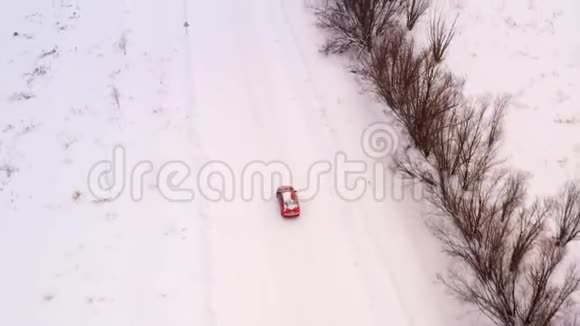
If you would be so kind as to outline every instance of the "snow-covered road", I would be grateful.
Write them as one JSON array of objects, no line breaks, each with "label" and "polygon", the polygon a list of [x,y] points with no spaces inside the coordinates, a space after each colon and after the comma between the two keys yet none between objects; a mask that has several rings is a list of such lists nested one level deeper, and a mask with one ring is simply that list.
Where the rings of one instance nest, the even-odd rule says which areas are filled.
[{"label": "snow-covered road", "polygon": [[[169,1],[53,1],[52,6],[31,0],[2,11],[1,27],[19,35],[3,35],[0,43],[8,49],[0,58],[8,73],[0,77],[6,102],[2,122],[1,165],[13,172],[2,174],[0,230],[2,266],[0,273],[0,324],[35,325],[268,325],[449,325],[445,298],[434,277],[443,265],[437,245],[420,220],[419,204],[401,198],[401,188],[386,171],[387,200],[373,200],[375,180],[371,167],[377,162],[361,151],[361,136],[366,127],[384,117],[369,97],[363,94],[339,62],[321,56],[317,50],[323,39],[314,26],[312,17],[301,1],[277,0]],[[125,148],[129,172],[138,161],[149,160],[156,173],[166,162],[181,161],[193,169],[185,185],[197,190],[193,202],[171,202],[160,196],[159,182],[153,172],[144,178],[143,200],[133,201],[128,186],[118,200],[94,203],[86,185],[89,168],[98,161],[110,159],[115,145]],[[261,199],[261,191],[248,186],[243,177],[245,166],[278,161],[288,167],[297,188],[307,187],[308,169],[316,162],[329,162],[332,171],[321,176],[315,198],[302,202],[303,214],[298,220],[282,220],[275,201]],[[232,169],[235,182],[226,183],[233,191],[233,200],[212,201],[201,196],[195,175],[205,164],[215,160]],[[342,199],[334,165],[338,152],[366,164],[368,170],[359,176],[369,190],[356,202]],[[247,189],[254,189],[254,196],[245,199]]]},{"label": "snow-covered road", "polygon": [[[320,193],[311,201],[304,204],[304,215],[299,221],[285,222],[275,216],[276,205],[257,199],[248,202],[214,203],[209,205],[209,223],[214,306],[218,319],[226,325],[383,325],[433,324],[433,314],[415,312],[421,306],[427,311],[436,311],[436,303],[422,297],[415,289],[434,276],[422,270],[413,243],[413,235],[393,215],[401,215],[400,205],[369,210],[366,203],[347,203],[334,192],[333,177],[321,177]],[[193,70],[195,129],[199,131],[205,157],[225,161],[238,173],[244,165],[255,160],[266,162],[279,160],[289,167],[296,185],[304,186],[309,165],[321,160],[333,162],[335,153],[342,149],[360,158],[360,135],[366,122],[364,110],[350,114],[350,140],[336,135],[346,131],[330,117],[328,111],[352,110],[357,108],[341,107],[328,100],[332,91],[337,96],[356,96],[345,86],[348,76],[342,77],[343,83],[324,84],[319,76],[323,75],[313,39],[310,46],[301,43],[295,23],[306,25],[303,5],[272,1],[223,1],[211,4],[193,4],[190,31],[194,66]],[[388,219],[379,229],[369,230],[377,219]],[[378,248],[375,241],[386,241],[388,246]],[[321,97],[322,87],[327,88],[327,97]],[[416,275],[415,280],[403,276]]]}]

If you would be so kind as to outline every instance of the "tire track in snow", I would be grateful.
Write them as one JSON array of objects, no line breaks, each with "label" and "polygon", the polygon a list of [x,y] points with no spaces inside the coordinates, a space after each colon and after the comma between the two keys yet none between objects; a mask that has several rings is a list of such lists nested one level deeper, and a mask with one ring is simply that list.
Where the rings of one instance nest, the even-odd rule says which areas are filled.
[{"label": "tire track in snow", "polygon": [[[267,110],[275,105],[271,100],[266,88],[272,85],[272,80],[259,69],[248,71],[251,65],[247,64],[240,69],[245,83],[245,88],[254,104],[250,109],[250,113],[259,128],[255,131],[265,139],[272,138],[280,140],[285,139],[281,136],[279,128],[271,128],[270,119],[266,119],[276,110]],[[252,19],[247,19],[243,20],[241,15],[236,15],[234,19],[236,20],[236,47],[239,51],[235,54],[246,63],[255,61],[264,63],[267,61],[262,57],[263,51],[256,51],[251,53],[247,53],[247,47],[254,51],[261,43],[249,46],[243,43],[247,41],[248,34],[243,33],[250,31],[254,34],[257,30]],[[260,299],[264,308],[268,307],[268,318],[276,321],[269,320],[269,323],[283,326],[284,322],[281,318],[281,314],[273,307],[267,305],[268,295],[275,298],[280,298],[280,291],[276,283],[272,281],[273,276],[278,274],[272,259],[268,259],[265,263],[268,273],[268,277],[264,276],[260,291],[263,295]],[[279,146],[270,146],[267,150],[271,157],[254,157],[253,159],[264,161],[279,160],[284,160]],[[231,5],[235,8],[234,12],[242,12],[249,7],[247,3],[233,0]],[[262,237],[263,245],[269,252],[271,247],[266,241],[269,237],[266,226],[264,227]],[[265,87],[261,89],[256,89],[255,80],[266,81],[261,86]],[[260,198],[254,198],[254,200],[260,200]]]},{"label": "tire track in snow", "polygon": [[[269,45],[268,40],[264,38],[263,29],[255,24],[261,17],[254,19],[246,18],[237,22],[240,27],[236,29],[239,52],[236,54],[242,57],[244,62],[259,62],[270,69],[247,70],[253,65],[246,65],[241,70],[244,75],[248,92],[256,105],[252,106],[251,113],[259,126],[259,132],[265,140],[269,138],[276,140],[260,145],[276,145],[267,147],[269,157],[256,157],[262,160],[278,160],[288,165],[295,177],[295,167],[291,164],[294,151],[290,150],[295,146],[284,132],[286,120],[280,114],[280,102],[276,103],[273,99],[285,101],[277,96],[281,90],[277,88],[276,68],[271,66],[272,60],[270,45],[265,49],[263,45]],[[302,269],[315,263],[317,259],[308,248],[314,248],[315,242],[311,233],[301,231],[299,244],[291,244],[294,240],[289,240],[287,236],[299,231],[290,226],[290,231],[275,229],[281,226],[277,211],[273,211],[276,217],[265,221],[264,245],[267,249],[267,264],[269,271],[268,279],[270,294],[277,299],[284,298],[284,285],[289,282],[287,266]],[[283,313],[275,307],[276,313],[269,312],[271,318],[276,320],[275,325],[291,325],[288,320],[283,320]],[[251,3],[241,3],[234,0],[235,12],[240,12],[257,9]],[[325,277],[317,270],[310,270],[309,276],[314,284]],[[248,35],[252,35],[257,41],[249,47],[243,40],[247,39]],[[295,282],[305,281],[296,274],[292,276]],[[293,222],[282,220],[282,223]],[[261,13],[253,12],[253,16]],[[273,208],[278,209],[274,202]],[[257,85],[256,81],[262,82]]]},{"label": "tire track in snow", "polygon": [[[271,148],[261,122],[270,116],[262,108],[266,103],[254,96],[268,90],[258,57],[249,43],[253,41],[244,28],[252,21],[246,17],[247,10],[243,3],[226,1],[219,3],[195,4],[196,20],[191,22],[196,32],[194,44],[203,44],[194,54],[195,62],[199,64],[196,76],[196,101],[200,106],[201,132],[204,137],[203,143],[207,145],[206,149],[212,159],[220,159],[235,169],[237,164],[246,164],[248,160],[261,159]],[[283,324],[276,312],[279,307],[285,305],[276,300],[282,296],[276,295],[272,280],[272,261],[266,256],[270,246],[267,239],[272,231],[264,217],[269,217],[273,210],[258,201],[233,200],[235,201],[209,204],[214,236],[212,240],[212,274],[215,279],[213,297],[219,323],[235,325],[272,325]],[[254,67],[258,72],[249,70]],[[205,33],[210,29],[214,33]]]},{"label": "tire track in snow", "polygon": [[[195,95],[195,80],[193,75],[195,72],[191,42],[188,26],[184,26],[185,69],[186,80],[185,90],[191,89],[191,91],[186,91],[186,103],[189,120],[187,131],[187,136],[188,140],[193,146],[189,149],[191,153],[190,167],[195,167],[194,174],[200,169],[202,163],[208,161],[200,139],[200,135],[193,129],[196,122],[197,110]],[[199,203],[194,204],[201,219],[200,239],[201,249],[203,257],[202,266],[203,283],[208,325],[213,326],[217,325],[216,314],[213,299],[213,272],[211,255],[212,251],[210,231],[211,232],[207,205],[202,198],[200,194],[195,194]],[[183,12],[183,21],[189,25],[189,0],[182,0]],[[197,151],[197,154],[193,149],[194,147]]]},{"label": "tire track in snow", "polygon": [[[417,251],[415,243],[412,243],[412,234],[408,230],[415,230],[416,226],[425,227],[422,223],[418,222],[411,226],[403,221],[388,222],[378,221],[381,226],[385,226],[387,231],[394,226],[396,230],[390,231],[394,238],[399,237],[400,241],[388,238],[387,244],[381,244],[375,232],[377,222],[372,223],[373,216],[371,207],[358,205],[352,209],[359,213],[362,220],[357,223],[367,235],[367,246],[371,253],[381,264],[383,269],[388,275],[399,299],[402,308],[406,313],[409,325],[417,323],[433,323],[432,319],[420,317],[418,321],[412,312],[416,310],[417,304],[412,307],[413,297],[422,293],[413,290],[414,286],[408,291],[403,292],[401,285],[413,285],[405,281],[406,274],[401,274],[406,270],[419,273],[426,269],[431,271],[430,266],[424,266],[421,260],[421,252]],[[280,0],[280,5],[283,11],[284,19],[294,40],[294,44],[301,60],[305,73],[310,74],[311,70],[303,48],[295,32],[294,21],[288,15],[288,9],[284,0]],[[401,263],[401,257],[396,254],[401,251],[388,249],[392,245],[405,244],[412,249],[412,257],[420,261],[405,260],[406,267],[401,267],[396,273],[388,263],[393,262]],[[309,90],[313,99],[319,102],[323,101],[315,80],[309,78],[312,86]],[[373,122],[384,117],[376,111],[370,111],[371,106],[366,105],[367,110],[363,111],[372,115],[369,122]],[[329,132],[336,149],[340,143],[337,132]],[[429,316],[435,317],[437,309],[435,308]],[[370,289],[376,288],[375,284],[367,283]],[[431,282],[425,282],[423,286],[432,287]],[[373,164],[373,160],[366,158],[367,164]],[[328,123],[329,129],[334,131],[332,124]],[[361,132],[367,126],[361,126]],[[391,212],[398,213],[397,208]],[[431,235],[425,230],[426,236]],[[390,176],[394,181],[396,176]],[[390,212],[387,208],[386,212]]]},{"label": "tire track in snow", "polygon": [[[353,232],[350,231],[352,224],[345,222],[350,218],[357,215],[363,215],[361,214],[354,214],[360,212],[355,212],[350,205],[346,210],[341,209],[340,212],[343,217],[342,222],[342,234],[348,238],[351,245],[350,246],[353,251],[352,257],[354,257],[359,261],[361,257],[361,251],[359,243],[355,239]],[[326,112],[315,89],[314,93],[307,97],[314,99],[315,106],[320,110],[322,123],[326,128],[332,140],[331,143],[335,143],[333,147],[338,148],[338,142],[334,130],[329,126],[326,116]],[[305,61],[304,56],[300,48],[295,48],[299,58],[301,59],[301,69],[306,72],[309,81],[311,81],[310,74],[304,62]],[[297,46],[297,41],[293,31],[287,21],[287,17],[282,17],[286,24],[285,30],[294,41],[294,45]],[[366,285],[367,293],[371,293],[372,286],[358,268],[359,274],[359,281]],[[308,123],[311,119],[303,115],[303,121],[306,121],[310,128],[311,139],[316,139],[312,124]],[[329,157],[333,155],[332,151],[328,151],[328,146],[324,145],[318,140],[318,148],[329,153]],[[404,304],[399,292],[396,293],[399,295],[399,304]],[[282,2],[282,7],[277,9],[282,9],[282,15],[286,15],[285,14]],[[295,51],[289,50],[291,51],[284,51],[284,53],[291,53]],[[291,75],[286,69],[285,74],[289,76]],[[408,319],[410,315],[407,311],[406,315]],[[293,82],[294,85],[299,85],[299,83]],[[269,12],[274,12],[277,10],[272,10]],[[277,22],[273,22],[275,26]],[[388,268],[386,272],[390,272]],[[412,324],[410,320],[408,324]],[[391,277],[393,282],[394,283],[393,277]]]},{"label": "tire track in snow", "polygon": [[[279,0],[279,3],[283,18],[284,24],[293,41],[296,53],[300,59],[302,68],[310,83],[311,87],[310,97],[316,102],[316,106],[319,111],[324,124],[331,139],[333,147],[336,151],[340,150],[338,137],[335,130],[329,123],[326,111],[324,107],[316,84],[311,77],[311,70],[309,67],[303,50],[296,35],[293,25],[288,15],[285,0]],[[397,279],[390,268],[380,254],[378,253],[380,246],[373,241],[374,255],[378,261],[382,262],[384,269],[388,274],[391,280],[391,284],[394,288],[400,305],[407,319],[407,325],[414,325],[411,310],[406,306],[406,301],[402,295],[402,291],[398,285]],[[359,219],[366,220],[368,213],[365,209],[361,209],[360,206],[347,205],[350,212],[350,216]],[[352,231],[352,226],[345,222],[344,227],[346,232],[349,232],[350,236],[349,238],[356,252],[358,257],[360,257],[360,246],[355,237]],[[373,284],[369,283],[367,278],[362,275],[361,278],[366,285],[367,291],[372,292]],[[369,232],[367,223],[363,223],[365,229],[369,236],[369,240],[374,240]]]},{"label": "tire track in snow", "polygon": [[[343,247],[347,240],[342,239],[345,235],[344,231],[334,223],[326,226],[322,226],[324,219],[317,218],[300,221],[297,227],[307,227],[296,231],[281,231],[273,232],[270,238],[270,265],[276,265],[275,274],[279,280],[278,284],[284,294],[291,296],[297,289],[305,288],[311,291],[311,295],[318,296],[324,296],[323,291],[337,291],[346,287],[342,285],[323,280],[333,273],[333,265],[347,267],[349,259],[357,254],[338,255],[323,261],[316,261],[316,257],[312,253],[318,253],[322,256],[333,256],[332,250]],[[269,127],[260,127],[277,130],[269,134],[279,135],[278,141],[285,144],[289,138],[283,136],[280,130],[288,129],[289,123],[295,127],[294,133],[302,134],[302,128],[306,127],[305,134],[314,134],[310,120],[304,116],[302,110],[289,112],[288,120],[281,120],[278,112],[286,106],[285,96],[288,91],[301,94],[299,84],[292,77],[286,65],[287,61],[282,61],[286,54],[292,54],[292,50],[279,52],[275,45],[271,45],[267,41],[276,41],[275,34],[263,34],[270,31],[271,26],[276,26],[277,22],[268,22],[269,28],[255,26],[252,22],[268,19],[277,19],[269,13],[277,10],[259,11],[264,10],[265,5],[253,3],[245,4],[244,8],[255,11],[251,19],[246,18],[241,24],[250,24],[250,30],[244,30],[247,34],[254,35],[258,40],[252,47],[252,56],[262,57],[263,52],[267,52],[268,56],[261,59],[252,59],[264,64],[268,75],[264,74],[258,76],[257,80],[267,79],[273,73],[279,78],[272,78],[268,88],[262,90],[261,94],[268,93],[264,97],[267,103],[271,93],[280,102],[269,105],[267,111],[261,111],[257,115],[271,117]],[[332,239],[331,243],[335,243],[334,247],[328,244],[323,247],[311,240],[314,233],[325,228],[327,240]],[[328,320],[333,318],[320,313],[295,318],[307,318],[310,322],[317,319]],[[286,160],[299,151],[303,152],[301,156],[310,154],[304,152],[307,148],[296,148],[297,151],[288,151],[289,145],[284,153]],[[322,146],[320,142],[314,141],[314,147],[310,147],[313,153],[324,152],[328,147]],[[296,270],[297,274],[289,275],[287,269],[308,266],[312,267],[306,272]],[[300,239],[290,240],[285,235],[293,232],[300,232]],[[334,311],[335,319],[345,312],[349,318],[353,318],[354,314],[343,311]],[[355,281],[347,275],[347,279],[341,281],[350,284]],[[294,309],[299,309],[304,312],[311,308],[301,308],[295,303]],[[341,210],[337,214],[343,214],[343,218],[348,218],[348,214]],[[274,221],[268,228],[276,227],[279,221]],[[285,249],[286,243],[299,242]],[[283,283],[288,283],[287,277],[293,278],[289,286]],[[368,315],[365,313],[357,318],[362,319]],[[335,300],[354,300],[351,298],[347,299],[333,298]],[[287,39],[285,32],[280,39]],[[290,84],[284,84],[285,80],[290,80]],[[265,48],[260,45],[270,45]],[[243,53],[243,47],[238,54]],[[349,270],[357,268],[350,266]],[[276,148],[276,152],[283,153]],[[235,12],[241,12],[240,8]]]}]

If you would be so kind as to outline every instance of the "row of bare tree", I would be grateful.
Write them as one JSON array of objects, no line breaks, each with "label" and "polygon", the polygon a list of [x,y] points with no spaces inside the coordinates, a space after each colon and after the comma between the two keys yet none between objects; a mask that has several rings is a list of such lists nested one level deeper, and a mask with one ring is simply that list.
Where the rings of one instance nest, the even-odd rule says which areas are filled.
[{"label": "row of bare tree", "polygon": [[421,182],[429,191],[429,200],[434,208],[430,224],[435,234],[443,243],[445,252],[453,259],[453,264],[441,280],[461,301],[475,306],[495,324],[509,326],[545,326],[568,322],[574,294],[580,283],[580,278],[573,263],[565,260],[568,247],[580,235],[580,185],[572,182],[567,183],[561,193],[551,198],[538,199],[530,203],[526,198],[526,184],[522,175],[505,168],[498,159],[498,150],[502,136],[502,123],[508,99],[467,98],[463,91],[463,81],[440,65],[455,34],[456,23],[448,25],[440,14],[430,22],[428,47],[420,50],[409,33],[428,8],[427,0],[323,0],[315,7],[320,27],[329,32],[328,41],[322,49],[325,54],[349,54],[353,59],[358,73],[389,108],[413,144],[395,158],[397,168],[410,178]]}]

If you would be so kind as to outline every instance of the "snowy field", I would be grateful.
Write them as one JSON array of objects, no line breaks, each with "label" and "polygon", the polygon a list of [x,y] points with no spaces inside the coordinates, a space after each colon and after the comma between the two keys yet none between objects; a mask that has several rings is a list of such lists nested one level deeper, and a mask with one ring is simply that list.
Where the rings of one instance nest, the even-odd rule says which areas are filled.
[{"label": "snowy field", "polygon": [[[330,162],[335,171],[337,152],[372,167],[377,162],[361,149],[361,136],[371,123],[385,119],[380,106],[360,88],[338,58],[325,58],[317,51],[324,39],[302,1],[278,0],[225,1],[139,1],[28,0],[2,4],[0,11],[0,188],[0,308],[0,325],[230,325],[234,326],[307,325],[465,325],[469,312],[457,306],[435,279],[446,262],[422,221],[423,204],[405,193],[387,170],[386,200],[375,201],[376,175],[370,168],[359,176],[369,190],[360,199],[349,201],[340,196],[342,186],[331,172],[320,177],[317,194],[303,203],[303,214],[298,220],[281,220],[275,200],[244,195],[243,169],[248,163],[278,160],[290,168],[294,185],[305,188],[311,166],[318,161]],[[530,185],[535,194],[553,194],[567,178],[580,178],[580,5],[575,1],[434,1],[434,8],[448,8],[450,19],[459,14],[458,32],[446,64],[466,78],[469,93],[512,93],[514,105],[508,111],[505,148],[509,164],[530,173]],[[100,161],[112,159],[114,146],[122,146],[126,155],[125,171],[115,182],[126,182],[119,198],[97,199],[89,191],[88,172]],[[214,187],[195,178],[211,161],[220,161],[231,170],[234,182],[225,183],[234,192],[230,201],[203,198]],[[180,162],[192,169],[183,186],[193,190],[194,200],[177,201],[165,199],[164,177],[158,177],[168,162]],[[145,175],[142,186],[132,187],[131,170],[145,160],[153,171]],[[131,190],[142,189],[141,199]]]},{"label": "snowy field", "polygon": [[528,173],[530,177],[530,189],[533,195],[552,195],[559,191],[564,181],[580,178],[580,3],[572,0],[543,1],[531,0],[506,1],[502,0],[480,1],[438,0],[433,2],[433,10],[447,10],[449,21],[458,16],[458,31],[447,60],[448,64],[454,72],[467,79],[466,90],[472,95],[505,94],[510,95],[512,104],[507,113],[504,155],[510,166]]}]

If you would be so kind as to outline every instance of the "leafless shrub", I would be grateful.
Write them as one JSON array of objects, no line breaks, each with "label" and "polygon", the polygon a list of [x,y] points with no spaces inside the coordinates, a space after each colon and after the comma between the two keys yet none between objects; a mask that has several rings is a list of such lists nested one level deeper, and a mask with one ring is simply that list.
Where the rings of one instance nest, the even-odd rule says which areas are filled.
[{"label": "leafless shrub", "polygon": [[12,165],[8,164],[4,164],[0,165],[0,193],[3,189],[3,187],[9,184],[14,174],[18,172],[18,168]]},{"label": "leafless shrub", "polygon": [[28,78],[27,79],[26,81],[28,85],[32,84],[36,79],[36,78],[41,77],[47,74],[49,68],[47,66],[43,65],[39,65],[31,72],[24,75]]},{"label": "leafless shrub", "polygon": [[463,81],[458,79],[452,74],[440,69],[432,59],[426,56],[422,63],[420,78],[416,79],[410,86],[407,93],[407,97],[401,106],[400,111],[406,111],[409,118],[408,129],[415,146],[423,152],[427,158],[435,145],[436,135],[443,129],[447,128],[449,123],[448,118],[463,101]]},{"label": "leafless shrub", "polygon": [[441,280],[460,300],[478,307],[481,312],[498,325],[549,325],[552,320],[572,303],[571,296],[578,288],[580,280],[574,266],[565,267],[564,260],[565,248],[564,241],[556,241],[558,234],[572,235],[577,231],[577,223],[560,223],[569,231],[552,234],[546,226],[553,217],[571,216],[563,213],[561,207],[566,207],[577,194],[570,187],[561,203],[555,205],[553,200],[536,201],[530,206],[525,205],[526,188],[522,176],[504,171],[492,169],[485,170],[484,176],[470,185],[470,190],[465,191],[456,177],[449,176],[444,170],[437,170],[436,164],[419,164],[414,160],[414,166],[430,189],[429,201],[434,205],[438,218],[431,224],[435,234],[442,242],[446,252],[456,263]]},{"label": "leafless shrub", "polygon": [[82,194],[80,191],[76,190],[74,192],[73,190],[72,197],[73,201],[75,201],[75,202],[79,200]]},{"label": "leafless shrub", "polygon": [[19,136],[22,136],[30,133],[36,129],[40,126],[40,123],[39,123],[32,121],[28,121],[21,129],[18,133]]},{"label": "leafless shrub", "polygon": [[[568,183],[562,194],[555,199],[537,200],[528,207],[525,203],[526,189],[523,176],[497,169],[497,150],[501,136],[501,122],[507,99],[499,98],[492,107],[489,100],[480,100],[463,104],[446,116],[445,126],[439,129],[431,156],[427,157],[418,150],[408,152],[397,159],[397,167],[409,177],[419,180],[429,188],[429,199],[438,218],[432,224],[435,235],[443,242],[445,252],[457,262],[441,280],[462,301],[473,305],[498,325],[546,325],[572,303],[571,296],[578,288],[580,280],[574,266],[565,267],[563,263],[566,245],[580,234],[580,186]],[[547,225],[555,221],[557,231],[551,232]],[[563,269],[563,277],[555,277]]]},{"label": "leafless shrub", "polygon": [[429,6],[428,0],[407,0],[405,4],[405,8],[406,24],[408,30],[412,30],[420,17],[425,13]]},{"label": "leafless shrub", "polygon": [[123,33],[117,43],[117,45],[120,51],[125,55],[127,54],[127,46],[128,42],[127,33]]},{"label": "leafless shrub", "polygon": [[70,149],[72,145],[78,142],[78,139],[74,137],[68,137],[64,140],[63,147],[66,150]]},{"label": "leafless shrub", "polygon": [[3,129],[2,132],[3,133],[5,133],[9,131],[14,130],[14,126],[11,124],[6,125]]},{"label": "leafless shrub", "polygon": [[433,138],[433,155],[438,173],[448,177],[452,177],[456,179],[458,187],[463,191],[469,191],[471,187],[486,178],[486,173],[498,164],[497,153],[502,133],[502,122],[507,102],[507,98],[502,97],[495,100],[493,107],[488,99],[463,100],[458,106],[451,108],[441,121],[443,125],[436,129],[436,133]]},{"label": "leafless shrub", "polygon": [[69,25],[63,23],[59,21],[58,20],[55,24],[55,26],[58,32],[62,32],[67,30],[69,29]]},{"label": "leafless shrub", "polygon": [[463,82],[440,68],[436,64],[424,51],[416,51],[414,42],[406,37],[405,31],[399,28],[394,30],[374,47],[369,56],[363,65],[362,75],[370,81],[379,97],[391,108],[395,116],[405,128],[415,145],[428,156],[431,149],[437,128],[443,127],[446,114],[459,105],[462,100],[462,90]]},{"label": "leafless shrub", "polygon": [[556,223],[556,245],[565,246],[573,240],[577,240],[580,233],[580,189],[579,185],[571,182],[569,182],[555,201],[556,217],[555,219]]},{"label": "leafless shrub", "polygon": [[562,119],[564,118],[558,118],[554,120],[555,123],[562,124],[568,124],[573,125],[571,124],[576,124],[579,122],[577,118],[573,117],[569,118]]},{"label": "leafless shrub", "polygon": [[13,35],[14,38],[18,37],[23,38],[27,40],[30,40],[34,38],[34,36],[30,34],[23,34],[16,32],[14,32]]},{"label": "leafless shrub", "polygon": [[22,101],[29,100],[35,97],[35,95],[31,93],[27,92],[19,92],[12,94],[9,98],[10,101]]},{"label": "leafless shrub", "polygon": [[358,56],[358,73],[371,84],[373,90],[391,109],[398,122],[405,127],[413,144],[397,157],[394,165],[405,175],[422,183],[428,191],[427,199],[434,208],[431,226],[454,263],[441,279],[460,300],[474,306],[497,325],[522,326],[551,326],[555,320],[566,320],[564,314],[573,302],[572,295],[579,287],[580,279],[574,265],[565,263],[566,246],[580,236],[580,185],[569,183],[558,197],[527,203],[524,176],[499,167],[498,150],[502,135],[502,122],[508,99],[502,96],[494,101],[484,98],[469,100],[463,96],[463,82],[439,66],[455,34],[456,20],[449,29],[440,16],[433,20],[430,31],[431,44],[428,51],[417,51],[413,41],[398,24],[389,25],[388,32],[369,29],[366,18],[377,16],[356,14],[362,2],[335,0],[318,12],[322,27],[334,33],[326,52],[339,53],[355,47],[369,55]]},{"label": "leafless shrub", "polygon": [[448,27],[441,14],[432,19],[430,26],[429,33],[430,50],[431,48],[432,55],[436,62],[441,62],[444,58],[445,54],[453,39],[455,34],[457,19],[455,19],[452,25]]},{"label": "leafless shrub", "polygon": [[42,299],[47,302],[53,301],[53,300],[55,297],[55,295],[53,294],[46,294],[42,296]]},{"label": "leafless shrub", "polygon": [[[435,187],[434,191],[450,191],[451,188],[440,188],[436,186],[451,181],[456,191],[465,192],[471,191],[487,178],[489,178],[489,171],[498,164],[497,152],[502,132],[502,127],[501,123],[507,99],[503,98],[497,98],[492,107],[488,99],[464,100],[455,93],[449,93],[452,97],[452,102],[449,98],[442,103],[451,103],[455,105],[439,115],[435,115],[432,122],[430,137],[425,140],[429,145],[429,152],[416,145],[418,154],[408,150],[398,156],[395,160],[396,167],[408,177],[419,180],[428,185]],[[426,128],[424,123],[422,128]]]},{"label": "leafless shrub", "polygon": [[45,51],[43,51],[39,57],[40,59],[45,58],[49,56],[56,55],[57,55],[58,51],[58,47],[54,46],[51,50]]},{"label": "leafless shrub", "polygon": [[120,98],[121,96],[119,91],[117,87],[113,86],[111,90],[111,96],[115,105],[117,109],[120,109],[121,107]]},{"label": "leafless shrub", "polygon": [[375,41],[379,39],[392,26],[403,10],[403,0],[325,0],[324,4],[315,8],[315,13],[318,18],[318,25],[330,34],[328,42],[323,47],[323,52],[327,54],[331,53],[338,54],[354,48],[359,52],[371,50]]},{"label": "leafless shrub", "polygon": [[[423,63],[425,58],[423,54],[415,50],[415,45],[413,41],[407,39],[404,31],[400,28],[396,28],[387,36],[380,41],[370,52],[369,58],[362,63],[362,68],[360,72],[363,77],[369,80],[377,95],[391,108],[396,111],[403,106],[408,97],[407,93],[409,88],[420,79]],[[398,114],[398,117],[401,122],[408,120],[402,114]]]},{"label": "leafless shrub", "polygon": [[18,170],[17,168],[11,165],[7,164],[2,164],[4,165],[0,165],[0,172],[2,172],[5,176],[7,178],[11,178],[13,174],[17,172]]},{"label": "leafless shrub", "polygon": [[568,269],[565,274],[563,282],[559,283],[554,281],[555,272],[559,269],[562,259],[562,251],[541,241],[535,240],[539,242],[540,253],[535,256],[531,250],[530,260],[537,259],[537,263],[524,267],[519,271],[510,272],[506,267],[505,259],[509,257],[510,248],[499,247],[485,249],[492,249],[491,254],[467,256],[476,260],[483,269],[479,272],[472,268],[450,271],[445,283],[453,290],[460,300],[477,306],[483,314],[498,325],[552,325],[552,321],[571,304],[570,295],[577,290],[579,281],[574,269]]},{"label": "leafless shrub", "polygon": [[[463,301],[477,306],[483,314],[500,325],[546,325],[571,302],[569,297],[578,287],[579,280],[573,268],[568,269],[562,282],[557,282],[556,272],[562,269],[563,253],[545,227],[545,221],[554,215],[554,207],[561,207],[559,239],[563,242],[578,236],[578,220],[570,207],[577,193],[569,189],[565,203],[556,205],[538,201],[528,208],[524,204],[525,190],[523,177],[503,171],[496,171],[498,148],[502,132],[501,123],[507,99],[502,97],[494,102],[485,99],[463,100],[458,83],[448,82],[453,78],[434,78],[441,76],[428,59],[402,60],[396,56],[396,61],[382,69],[383,76],[389,76],[389,68],[397,67],[396,62],[421,62],[418,78],[408,78],[413,82],[385,84],[381,77],[373,80],[388,89],[377,88],[383,94],[392,94],[391,108],[410,134],[417,149],[416,155],[405,155],[403,160],[398,160],[399,168],[408,175],[421,181],[430,188],[431,202],[441,218],[434,225],[435,233],[443,243],[447,253],[456,260],[458,267],[450,270],[448,275],[441,280]],[[406,58],[411,57],[411,46],[406,52]],[[397,77],[407,76],[399,71]],[[390,42],[397,45],[402,42]],[[391,76],[389,80],[398,80]]]}]

